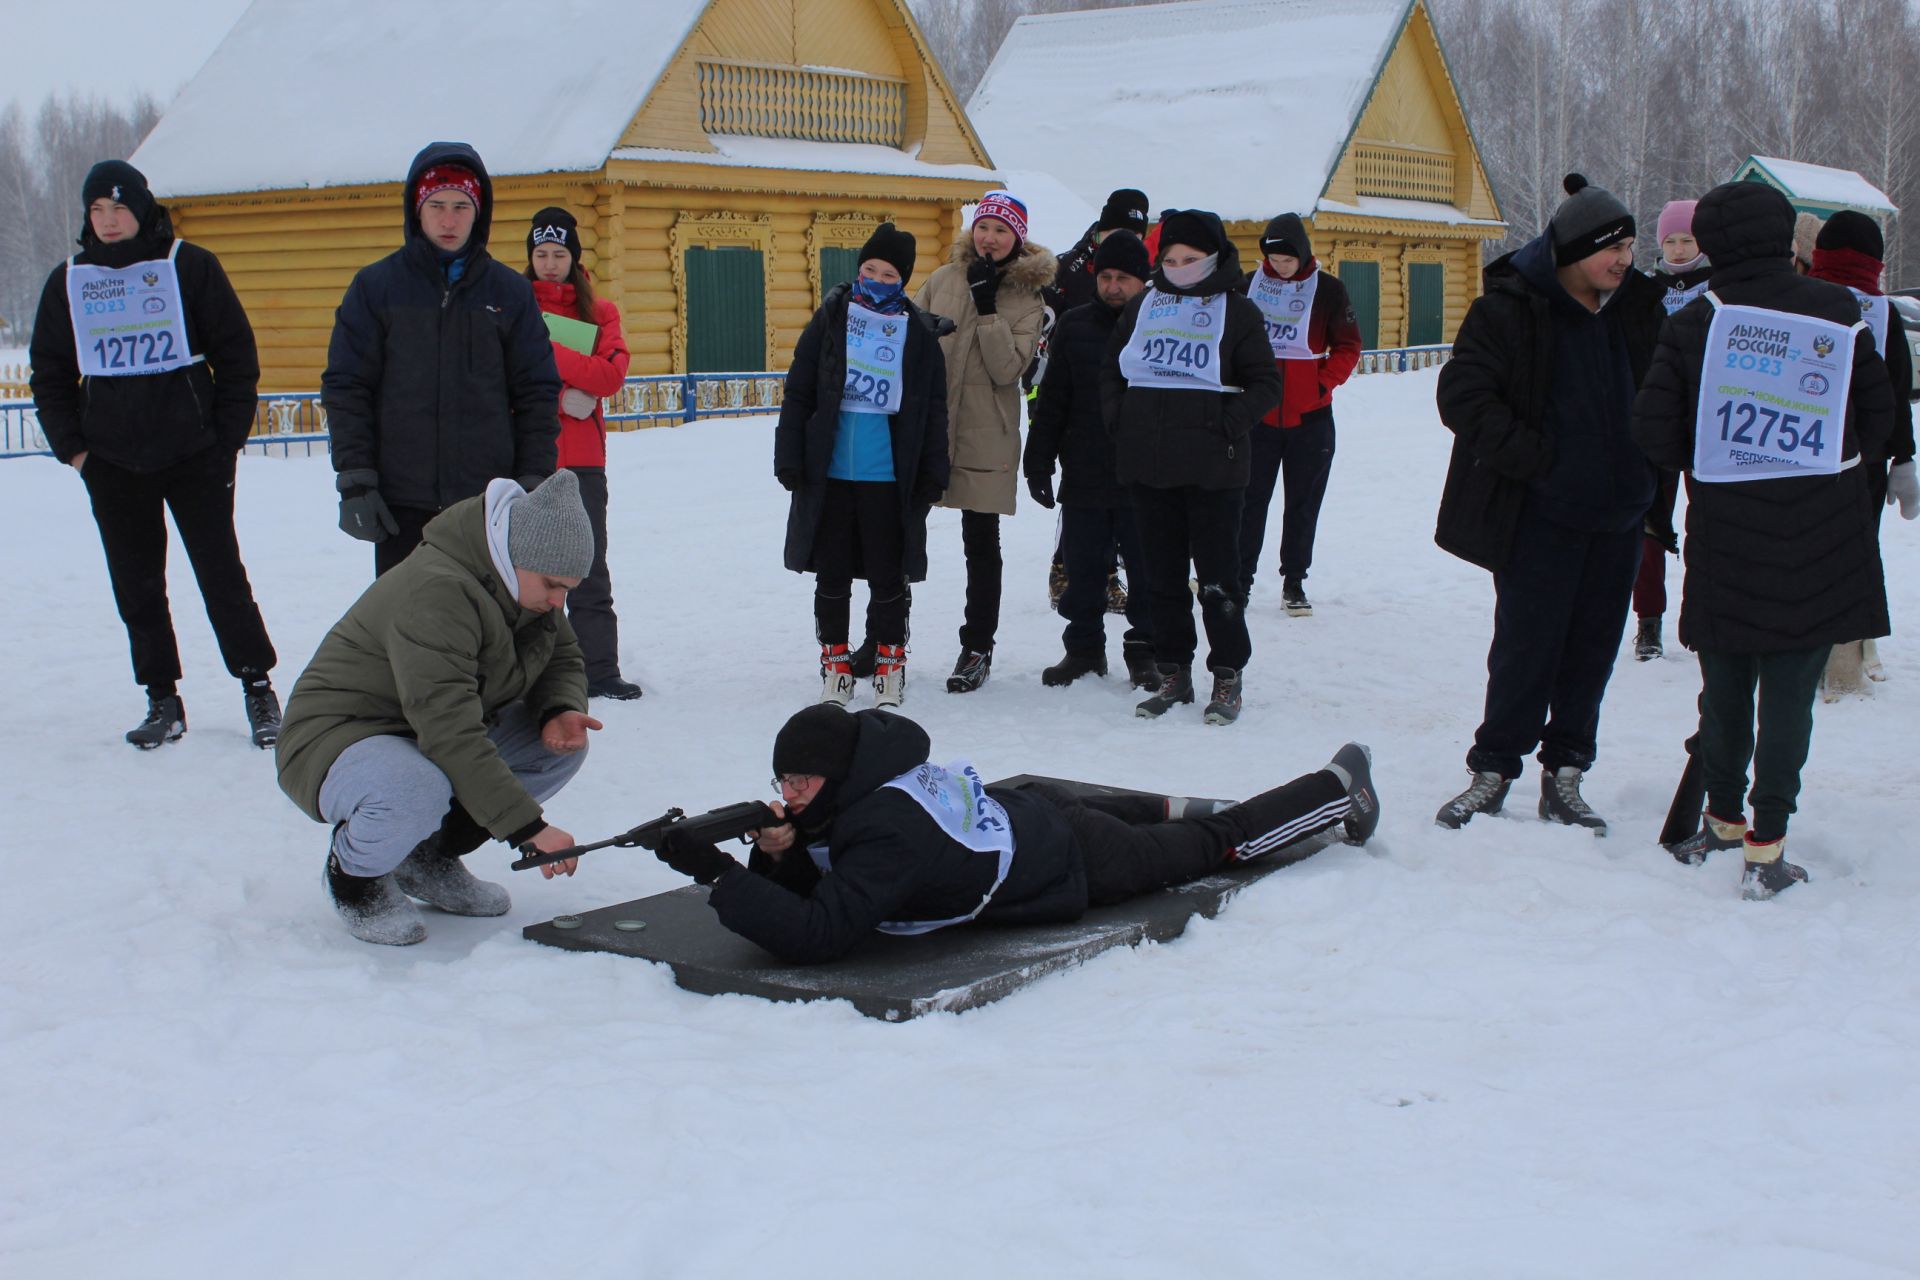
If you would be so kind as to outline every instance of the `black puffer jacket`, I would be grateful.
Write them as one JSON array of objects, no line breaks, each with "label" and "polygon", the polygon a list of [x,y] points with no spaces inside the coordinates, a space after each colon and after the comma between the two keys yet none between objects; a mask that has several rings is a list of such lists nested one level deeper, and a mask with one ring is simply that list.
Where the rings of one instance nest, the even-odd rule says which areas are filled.
[{"label": "black puffer jacket", "polygon": [[1025,475],[1051,477],[1057,461],[1061,474],[1058,499],[1063,505],[1108,508],[1128,506],[1128,495],[1117,479],[1113,442],[1103,417],[1100,382],[1109,342],[1121,312],[1097,300],[1066,312],[1055,326],[1046,370],[1029,423],[1029,435],[1022,462]]},{"label": "black puffer jacket", "polygon": [[[259,370],[255,338],[242,305],[213,253],[182,241],[175,262],[185,311],[184,322],[189,349],[205,361],[165,373],[83,379],[76,351],[64,262],[49,275],[38,307],[30,350],[30,385],[40,423],[57,458],[66,463],[83,450],[134,472],[152,472],[216,446],[228,451],[240,450],[255,421]],[[110,245],[98,241],[89,224],[83,232],[78,263],[114,268],[167,256],[175,239],[167,209],[155,203],[136,237]]]},{"label": "black puffer jacket", "polygon": [[[1259,307],[1236,290],[1242,276],[1238,253],[1215,214],[1195,211],[1218,245],[1218,264],[1207,278],[1189,289],[1175,288],[1157,266],[1147,289],[1124,309],[1109,341],[1101,379],[1103,416],[1114,438],[1118,482],[1158,488],[1196,487],[1211,490],[1244,488],[1250,480],[1250,430],[1280,403],[1282,385]],[[1156,293],[1201,297],[1225,293],[1227,310],[1219,351],[1222,384],[1239,390],[1218,392],[1129,385],[1118,362],[1133,333],[1140,308]]]},{"label": "black puffer jacket", "polygon": [[[843,283],[830,291],[799,339],[787,378],[774,444],[774,474],[789,472],[801,477],[791,499],[784,548],[784,567],[796,572],[812,572],[814,544],[821,518],[846,381],[846,323],[851,287]],[[905,384],[899,411],[888,418],[904,543],[904,565],[908,582],[923,581],[927,573],[926,526],[929,503],[914,496],[916,491],[937,494],[946,488],[949,476],[946,368],[932,319],[908,301],[900,318],[906,333],[903,361]]]},{"label": "black puffer jacket", "polygon": [[[490,479],[552,475],[557,459],[559,379],[548,332],[528,279],[486,253],[493,205],[491,182],[477,153],[463,143],[433,143],[416,155],[403,190],[406,240],[402,248],[357,273],[337,311],[322,388],[335,471],[377,470],[381,493],[388,505],[433,511],[482,492]],[[425,169],[445,162],[463,165],[477,174],[482,193],[461,279],[449,285],[438,251],[420,227],[413,197]]]},{"label": "black puffer jacket", "polygon": [[[1685,580],[1679,631],[1683,644],[1700,651],[1752,653],[1805,649],[1888,634],[1888,611],[1865,469],[1856,464],[1833,476],[1788,477],[1729,483],[1697,483],[1689,473]],[[1701,200],[1694,216],[1695,234],[1715,265],[1711,289],[1722,302],[1813,316],[1849,325],[1859,321],[1859,306],[1843,287],[1794,274],[1789,261],[1794,215],[1784,196],[1760,183],[1733,183],[1717,188]],[[1652,368],[1636,402],[1633,429],[1638,443],[1659,466],[1690,472],[1694,459],[1697,405],[1712,306],[1702,297],[1671,317],[1662,333]],[[1856,340],[1842,460],[1883,455],[1892,432],[1893,406],[1887,376],[1868,332]]]},{"label": "black puffer jacket", "polygon": [[[998,860],[954,842],[917,801],[886,783],[927,763],[931,744],[924,729],[904,716],[878,709],[858,711],[859,735],[850,775],[815,803],[832,805],[833,817],[824,832],[805,833],[777,862],[756,850],[747,869],[727,873],[713,887],[710,902],[724,926],[789,962],[818,963],[846,954],[884,922],[945,920],[971,913],[993,884]],[[1047,800],[1024,791],[989,788],[989,794],[1005,807],[1013,827],[1016,849],[1010,872],[979,919],[997,923],[1035,923],[1076,919],[1087,907],[1087,875],[1062,809]],[[800,844],[825,840],[832,870],[822,874]]]}]

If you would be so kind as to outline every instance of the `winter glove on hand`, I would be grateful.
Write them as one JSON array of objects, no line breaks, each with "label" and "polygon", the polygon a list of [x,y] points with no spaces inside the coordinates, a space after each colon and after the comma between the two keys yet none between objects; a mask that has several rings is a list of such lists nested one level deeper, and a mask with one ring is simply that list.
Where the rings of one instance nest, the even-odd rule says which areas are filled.
[{"label": "winter glove on hand", "polygon": [[658,859],[680,874],[686,875],[700,885],[712,885],[723,875],[739,866],[735,859],[714,846],[684,839],[679,832],[670,830],[664,836],[656,853]]},{"label": "winter glove on hand", "polygon": [[1044,508],[1053,510],[1055,503],[1051,474],[1029,473],[1027,477],[1027,485],[1032,498]]},{"label": "winter glove on hand", "polygon": [[357,470],[339,473],[336,478],[336,487],[340,495],[339,529],[358,539],[376,543],[398,534],[398,524],[377,489],[379,474],[371,470]]},{"label": "winter glove on hand", "polygon": [[783,488],[790,493],[794,492],[798,487],[800,479],[800,474],[798,470],[790,468],[776,470],[776,478]]},{"label": "winter glove on hand", "polygon": [[561,412],[570,418],[581,419],[590,418],[596,410],[599,402],[597,398],[577,388],[568,387],[563,390],[559,403]]},{"label": "winter glove on hand", "polygon": [[1920,515],[1920,476],[1917,476],[1914,462],[1910,460],[1893,464],[1889,472],[1887,501],[1890,506],[1897,502],[1903,519],[1913,520]]},{"label": "winter glove on hand", "polygon": [[939,501],[943,495],[944,489],[927,479],[922,479],[915,484],[911,494],[914,504],[930,506]]},{"label": "winter glove on hand", "polygon": [[984,258],[976,258],[968,268],[966,275],[976,311],[983,317],[995,314],[997,309],[997,292],[1000,276],[993,263]]}]

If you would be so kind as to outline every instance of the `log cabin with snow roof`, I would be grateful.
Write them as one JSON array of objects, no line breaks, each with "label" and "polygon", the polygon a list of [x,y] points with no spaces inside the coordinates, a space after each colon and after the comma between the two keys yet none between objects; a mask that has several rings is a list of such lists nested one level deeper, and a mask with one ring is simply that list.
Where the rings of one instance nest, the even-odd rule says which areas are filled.
[{"label": "log cabin with snow roof", "polygon": [[[922,262],[936,265],[957,233],[961,206],[998,184],[988,157],[902,0],[581,0],[533,9],[499,0],[471,0],[455,27],[416,21],[381,0],[255,0],[133,157],[171,209],[177,233],[218,253],[247,308],[261,346],[264,391],[317,389],[336,307],[355,272],[402,244],[401,185],[414,152],[435,138],[471,142],[489,168],[495,194],[490,253],[522,269],[527,222],[542,206],[561,205],[578,217],[584,258],[600,295],[620,305],[635,374],[781,369],[824,292],[854,273],[856,251],[879,222],[891,219],[920,239]],[[533,39],[537,23],[557,23],[570,37],[556,46]]]},{"label": "log cabin with snow roof", "polygon": [[1480,287],[1482,244],[1506,233],[1425,0],[1192,0],[1180,3],[1020,17],[967,105],[974,126],[1004,170],[1045,172],[1096,209],[1115,188],[1144,188],[1156,209],[1198,207],[1219,213],[1247,263],[1259,260],[1258,237],[1270,216],[1291,211],[1306,221],[1319,262],[1348,286],[1367,348],[1448,343]]}]

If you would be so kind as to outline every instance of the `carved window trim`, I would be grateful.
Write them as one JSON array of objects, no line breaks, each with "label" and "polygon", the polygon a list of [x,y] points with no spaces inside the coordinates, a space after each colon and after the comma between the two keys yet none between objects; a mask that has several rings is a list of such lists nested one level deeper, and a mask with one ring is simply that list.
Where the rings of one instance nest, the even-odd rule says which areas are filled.
[{"label": "carved window trim", "polygon": [[673,368],[681,373],[686,371],[690,330],[685,255],[691,248],[748,247],[760,250],[763,268],[764,362],[772,362],[776,349],[773,313],[775,235],[770,214],[751,215],[722,212],[694,213],[681,211],[669,231],[669,265],[675,301],[675,318],[670,334]]},{"label": "carved window trim", "polygon": [[806,233],[807,272],[814,305],[817,310],[824,300],[821,250],[828,248],[849,248],[856,251],[864,245],[878,226],[892,219],[890,214],[847,213],[843,214],[816,214]]}]

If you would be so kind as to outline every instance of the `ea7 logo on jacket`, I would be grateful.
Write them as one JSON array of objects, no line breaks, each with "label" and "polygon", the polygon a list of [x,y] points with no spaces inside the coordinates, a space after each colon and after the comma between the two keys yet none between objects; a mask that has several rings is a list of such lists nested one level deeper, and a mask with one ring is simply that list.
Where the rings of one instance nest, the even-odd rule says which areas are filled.
[{"label": "ea7 logo on jacket", "polygon": [[1814,337],[1812,345],[1815,355],[1822,358],[1829,356],[1833,352],[1835,344],[1832,338],[1824,335]]}]

